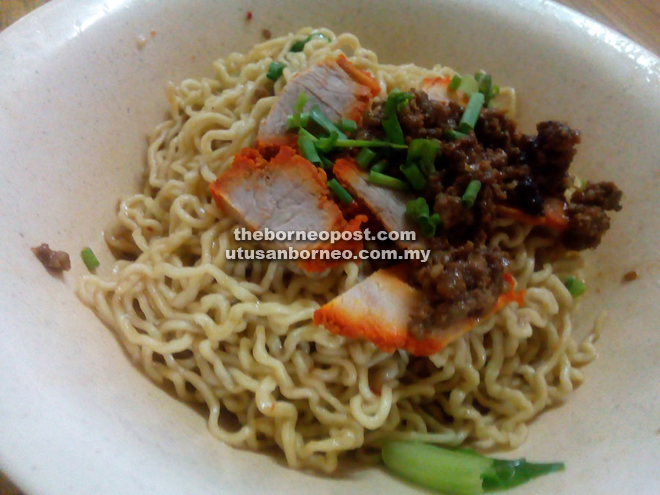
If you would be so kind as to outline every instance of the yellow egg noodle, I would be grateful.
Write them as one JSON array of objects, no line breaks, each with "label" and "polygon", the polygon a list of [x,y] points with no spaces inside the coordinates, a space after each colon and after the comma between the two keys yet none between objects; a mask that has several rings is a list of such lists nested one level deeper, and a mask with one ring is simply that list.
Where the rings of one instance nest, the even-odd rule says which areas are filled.
[{"label": "yellow egg noodle", "polygon": [[[595,332],[580,345],[571,337],[574,302],[561,280],[580,268],[581,260],[576,254],[535,270],[535,251],[548,246],[548,241],[528,236],[531,228],[503,220],[492,242],[511,253],[511,271],[526,295],[524,308],[512,303],[431,358],[417,358],[403,351],[385,354],[368,341],[345,339],[313,324],[313,311],[362,279],[364,269],[351,262],[320,276],[306,275],[288,262],[228,261],[224,251],[236,245],[232,232],[238,225],[215,206],[208,186],[230,163],[240,148],[254,146],[259,123],[269,112],[277,97],[260,97],[272,82],[265,77],[272,60],[285,61],[284,76],[274,84],[277,95],[296,71],[343,52],[356,67],[370,71],[380,83],[382,97],[395,88],[408,91],[426,77],[453,74],[452,70],[438,66],[430,70],[411,65],[380,65],[375,53],[362,47],[354,35],[321,30],[331,41],[314,36],[300,53],[289,52],[291,44],[312,32],[308,29],[262,43],[246,55],[235,53],[214,63],[216,76],[167,86],[171,117],[153,130],[148,150],[148,174],[143,193],[122,197],[115,222],[104,231],[108,245],[120,255],[111,273],[81,278],[78,295],[115,332],[134,361],[158,384],[172,384],[180,399],[208,405],[210,432],[228,445],[258,449],[279,445],[291,467],[335,471],[340,454],[355,450],[361,460],[375,459],[379,441],[387,436],[450,445],[468,444],[480,448],[521,445],[527,434],[527,423],[544,409],[565,399],[583,377],[577,368],[595,359]],[[227,410],[235,416],[238,426],[227,426]]]}]

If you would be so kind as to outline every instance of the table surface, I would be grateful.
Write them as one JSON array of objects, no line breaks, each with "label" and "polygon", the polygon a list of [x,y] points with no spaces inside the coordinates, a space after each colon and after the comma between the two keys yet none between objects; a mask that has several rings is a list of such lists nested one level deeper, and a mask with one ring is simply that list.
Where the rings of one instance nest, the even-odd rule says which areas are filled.
[{"label": "table surface", "polygon": [[[660,0],[557,0],[558,2],[574,9],[624,34],[629,38],[660,56]],[[24,15],[49,1],[50,0],[0,0],[0,31]],[[20,495],[20,491],[13,486],[9,480],[0,473],[0,495]]]}]

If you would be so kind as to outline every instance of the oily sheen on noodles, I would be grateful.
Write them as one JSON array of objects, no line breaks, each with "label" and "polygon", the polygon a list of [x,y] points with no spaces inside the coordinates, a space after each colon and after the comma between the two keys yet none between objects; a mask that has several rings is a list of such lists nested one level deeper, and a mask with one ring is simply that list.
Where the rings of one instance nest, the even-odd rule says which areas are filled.
[{"label": "oily sheen on noodles", "polygon": [[[267,114],[277,97],[262,97],[270,83],[266,76],[271,60],[285,61],[284,77],[275,83],[276,95],[297,70],[344,52],[356,67],[369,70],[380,83],[382,95],[395,88],[406,90],[418,86],[424,77],[452,74],[451,68],[380,65],[374,52],[362,48],[356,36],[321,30],[331,41],[314,36],[299,54],[288,51],[293,43],[313,30],[306,30],[262,43],[246,55],[234,53],[214,63],[216,76],[167,86],[171,116],[150,134],[145,191],[122,198],[115,221],[105,231],[106,241],[120,259],[110,273],[82,278],[78,295],[116,333],[130,355],[155,383],[172,385],[180,399],[208,405],[210,432],[226,444],[254,449],[279,445],[291,467],[334,471],[341,453],[357,450],[361,459],[371,459],[381,438],[392,437],[452,445],[468,443],[478,447],[518,446],[526,437],[526,423],[548,406],[563,400],[583,378],[577,367],[595,359],[594,335],[580,345],[572,337],[573,299],[560,279],[579,270],[581,260],[575,255],[535,270],[535,252],[547,246],[547,241],[529,237],[529,228],[504,220],[492,241],[511,253],[513,275],[527,293],[524,308],[513,303],[431,358],[417,358],[405,352],[382,353],[370,342],[345,339],[312,324],[313,311],[360,280],[364,270],[352,263],[319,276],[308,276],[285,262],[227,261],[225,251],[235,245],[232,232],[237,225],[217,208],[209,195],[209,184],[228,166],[239,149],[254,145],[259,123]],[[221,417],[224,410],[234,414],[238,425],[229,427]]]}]

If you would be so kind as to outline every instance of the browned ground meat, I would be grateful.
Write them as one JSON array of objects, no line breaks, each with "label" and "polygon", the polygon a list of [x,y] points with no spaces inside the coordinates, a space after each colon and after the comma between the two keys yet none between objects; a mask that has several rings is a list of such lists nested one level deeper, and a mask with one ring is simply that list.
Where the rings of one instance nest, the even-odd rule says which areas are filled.
[{"label": "browned ground meat", "polygon": [[569,226],[562,238],[565,246],[571,249],[579,250],[597,247],[600,243],[603,235],[610,228],[610,220],[605,212],[610,210],[619,211],[621,207],[620,202],[623,194],[613,182],[601,182],[599,183],[588,183],[584,188],[574,192],[568,205],[567,212],[569,220]]},{"label": "browned ground meat", "polygon": [[[488,247],[498,213],[497,205],[512,207],[532,216],[543,216],[546,199],[565,201],[565,191],[571,181],[568,171],[580,140],[580,134],[565,124],[555,121],[539,122],[536,135],[525,135],[518,130],[516,123],[498,109],[483,109],[474,130],[466,138],[453,141],[445,137],[448,130],[457,130],[464,108],[455,103],[432,101],[423,91],[411,90],[413,97],[407,105],[397,112],[406,142],[416,139],[434,139],[442,142],[435,163],[436,172],[431,174],[422,193],[435,213],[444,220],[433,241],[434,250],[428,263],[418,266],[411,276],[411,283],[421,288],[427,300],[421,302],[411,324],[411,330],[419,337],[428,326],[446,325],[463,318],[483,315],[491,309],[504,289],[503,274],[508,261],[506,255],[498,249]],[[555,237],[570,249],[584,249],[597,246],[610,223],[606,210],[620,210],[621,192],[612,182],[587,185],[575,194],[567,206],[568,228],[564,234],[554,233]],[[367,112],[357,133],[357,139],[384,138],[382,126],[383,110],[381,101]],[[470,182],[476,180],[482,185],[473,207],[469,208],[462,204],[461,198]],[[403,178],[398,166],[406,160],[405,152],[389,151],[386,157],[391,164],[387,173]]]},{"label": "browned ground meat", "polygon": [[553,121],[542,122],[537,125],[537,136],[531,139],[526,149],[526,159],[530,166],[533,178],[534,176],[541,192],[548,196],[560,196],[566,188],[567,173],[576,151],[576,146],[580,141],[579,132],[573,130],[565,124]]},{"label": "browned ground meat", "polygon": [[433,251],[429,261],[413,273],[413,283],[421,288],[426,297],[420,304],[409,328],[417,338],[422,338],[426,329],[433,327],[441,327],[468,317],[478,317],[494,306],[504,286],[503,276],[508,262],[506,255],[498,249],[483,247],[477,247],[470,241],[460,247]]},{"label": "browned ground meat", "polygon": [[32,251],[43,265],[50,271],[58,273],[70,270],[71,266],[70,257],[66,252],[60,251],[52,251],[47,243],[42,243],[41,245],[31,248]]},{"label": "browned ground meat", "polygon": [[588,206],[576,204],[568,206],[568,211],[569,222],[567,231],[563,234],[562,239],[564,245],[570,249],[579,250],[593,248],[597,247],[600,243],[602,235],[610,228],[610,222],[609,218],[603,209],[596,206]]},{"label": "browned ground meat", "polygon": [[622,191],[612,182],[604,182],[594,183],[588,182],[584,188],[574,192],[571,198],[571,203],[575,203],[590,206],[596,206],[606,210],[611,210],[618,211],[622,209],[620,203],[622,196]]}]

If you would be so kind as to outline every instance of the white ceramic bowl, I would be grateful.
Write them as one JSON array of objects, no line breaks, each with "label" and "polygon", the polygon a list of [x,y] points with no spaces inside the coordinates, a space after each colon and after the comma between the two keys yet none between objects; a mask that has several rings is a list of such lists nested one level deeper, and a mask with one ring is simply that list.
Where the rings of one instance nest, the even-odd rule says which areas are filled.
[{"label": "white ceramic bowl", "polygon": [[[211,61],[234,50],[244,51],[258,41],[263,27],[278,35],[310,24],[354,33],[385,62],[443,63],[464,72],[487,68],[498,82],[518,88],[521,121],[528,131],[536,120],[562,119],[584,132],[575,168],[585,177],[615,180],[625,192],[625,205],[599,250],[591,255],[589,287],[578,323],[585,327],[597,310],[608,309],[609,317],[599,346],[601,357],[586,370],[587,380],[563,407],[546,412],[533,424],[528,442],[514,455],[566,462],[567,472],[542,478],[518,492],[553,493],[660,493],[660,331],[658,234],[660,226],[660,62],[653,55],[600,25],[551,2],[531,0],[481,1],[383,0],[376,2],[229,1],[55,0],[0,34],[0,210],[3,228],[0,251],[0,466],[29,493],[67,494],[100,493],[335,493],[421,492],[376,468],[345,469],[333,478],[288,470],[276,456],[231,449],[210,437],[203,417],[148,381],[129,361],[113,336],[73,294],[74,281],[85,269],[74,255],[75,268],[61,279],[49,276],[28,248],[43,242],[75,254],[86,244],[110,260],[100,235],[122,192],[135,190],[145,162],[146,133],[166,115],[165,81],[212,74]],[[634,268],[641,279],[623,286],[621,275]],[[141,34],[148,42],[140,50],[135,41]],[[249,9],[255,17],[249,23],[244,20]]]}]

